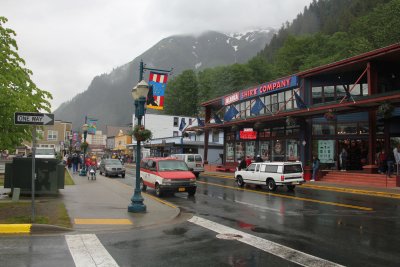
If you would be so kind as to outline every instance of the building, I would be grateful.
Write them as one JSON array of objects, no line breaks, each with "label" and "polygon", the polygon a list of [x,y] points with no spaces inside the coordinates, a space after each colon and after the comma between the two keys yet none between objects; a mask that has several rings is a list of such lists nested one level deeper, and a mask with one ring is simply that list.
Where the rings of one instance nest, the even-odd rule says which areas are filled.
[{"label": "building", "polygon": [[[253,157],[260,153],[264,160],[277,161],[290,161],[301,160],[305,166],[311,163],[312,155],[319,156],[322,170],[336,170],[343,169],[339,155],[344,148],[348,154],[346,171],[376,171],[376,154],[383,150],[390,151],[400,143],[400,43],[305,71],[280,79],[238,91],[203,103],[206,116],[204,129],[207,137],[211,130],[218,129],[224,132],[224,164],[236,164],[237,159],[247,156]],[[208,138],[205,138],[205,158],[207,159]],[[238,113],[232,112],[236,109]],[[218,120],[224,118],[223,122]]]},{"label": "building", "polygon": [[127,145],[130,144],[132,144],[132,136],[128,134],[129,133],[123,130],[121,128],[118,133],[114,138],[115,141],[113,151],[119,154],[129,155],[132,153],[130,149],[129,149]]},{"label": "building", "polygon": [[[57,153],[64,153],[68,150],[69,144],[72,134],[72,122],[66,122],[58,120],[54,120],[54,125],[45,125],[37,128],[37,139],[36,146],[39,147],[50,148],[54,148]],[[32,147],[32,142],[23,142],[29,149]],[[28,151],[25,153],[31,153]]]},{"label": "building", "polygon": [[117,136],[120,131],[124,131],[122,132],[127,133],[131,130],[131,127],[117,126],[111,126],[107,125],[106,128],[106,134],[107,138],[106,143],[106,150],[110,152],[113,151],[116,146],[115,140],[115,136]]},{"label": "building", "polygon": [[[177,116],[150,114],[146,114],[143,118],[143,123],[147,129],[151,130],[153,134],[152,139],[144,143],[144,149],[150,149],[150,156],[155,156],[164,157],[172,154],[187,153],[196,153],[204,155],[204,135],[203,131],[197,130],[198,126],[198,118]],[[221,158],[220,156],[223,152],[222,148],[223,144],[223,131],[215,130],[209,137],[209,162],[221,163]],[[135,151],[136,143],[130,145]],[[135,121],[135,117],[133,117],[133,121]],[[135,156],[135,152],[132,154]]]},{"label": "building", "polygon": [[[94,134],[87,134],[86,142],[89,144],[88,150],[89,148],[89,152],[94,153],[100,156],[100,155],[104,154],[105,148],[106,148],[107,136],[103,134],[101,130],[96,130],[96,133]],[[82,135],[82,141],[83,139],[83,133]]]}]

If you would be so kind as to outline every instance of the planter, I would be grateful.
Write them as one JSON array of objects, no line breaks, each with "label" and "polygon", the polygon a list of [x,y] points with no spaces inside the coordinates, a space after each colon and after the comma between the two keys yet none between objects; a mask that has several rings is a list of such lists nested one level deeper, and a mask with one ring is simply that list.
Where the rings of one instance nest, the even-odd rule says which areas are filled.
[{"label": "planter", "polygon": [[309,181],[311,180],[312,176],[312,167],[310,166],[305,166],[303,167],[304,173],[304,180]]}]

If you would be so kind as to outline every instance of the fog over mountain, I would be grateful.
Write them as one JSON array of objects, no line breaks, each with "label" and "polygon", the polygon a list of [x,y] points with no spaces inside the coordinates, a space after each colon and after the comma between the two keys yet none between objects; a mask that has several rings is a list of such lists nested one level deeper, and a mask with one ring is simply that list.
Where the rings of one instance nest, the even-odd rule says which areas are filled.
[{"label": "fog over mountain", "polygon": [[[132,87],[137,84],[139,76],[139,65],[141,58],[148,68],[167,69],[174,68],[171,77],[179,74],[184,70],[188,69],[201,70],[207,68],[246,62],[262,50],[271,39],[276,30],[270,29],[249,31],[245,33],[228,34],[212,31],[207,32],[197,36],[185,35],[172,36],[164,39],[130,62],[114,69],[111,73],[98,75],[94,78],[86,91],[77,95],[71,100],[60,105],[54,112],[56,119],[73,122],[73,129],[78,129],[84,122],[85,116],[98,119],[98,128],[104,129],[106,125],[112,125],[125,126],[131,123],[134,110],[133,100],[131,94]],[[144,78],[148,79],[148,74],[146,70]],[[146,112],[156,112],[151,109]]]}]

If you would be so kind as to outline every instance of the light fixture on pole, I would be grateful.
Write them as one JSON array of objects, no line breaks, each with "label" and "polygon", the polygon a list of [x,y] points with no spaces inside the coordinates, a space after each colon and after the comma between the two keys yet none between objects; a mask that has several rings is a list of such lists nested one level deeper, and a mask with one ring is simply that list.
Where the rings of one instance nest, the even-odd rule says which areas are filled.
[{"label": "light fixture on pole", "polygon": [[82,166],[83,166],[80,173],[78,174],[81,176],[86,176],[87,173],[85,161],[86,157],[86,147],[87,149],[86,143],[87,145],[86,141],[88,129],[89,128],[88,124],[85,123],[82,127],[83,134],[84,136],[83,155],[83,159]]},{"label": "light fixture on pole", "polygon": [[[134,194],[131,198],[131,203],[128,207],[128,212],[146,212],[146,207],[143,202],[143,198],[141,194],[140,182],[141,184],[140,175],[141,148],[140,140],[137,140],[136,153],[136,180]],[[149,89],[148,84],[142,79],[132,90],[132,96],[134,100],[135,108],[135,116],[137,119],[138,126],[140,127],[142,118],[144,115],[146,99]]]}]

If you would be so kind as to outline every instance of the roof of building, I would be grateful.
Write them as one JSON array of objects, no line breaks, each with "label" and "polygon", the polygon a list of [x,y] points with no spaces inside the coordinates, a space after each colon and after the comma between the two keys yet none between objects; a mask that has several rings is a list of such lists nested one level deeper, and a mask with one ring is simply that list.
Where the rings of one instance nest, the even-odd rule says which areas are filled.
[{"label": "roof of building", "polygon": [[126,134],[131,130],[131,127],[121,126],[111,126],[107,125],[106,128],[106,133],[107,137],[118,136],[119,132],[122,130],[123,133]]}]

